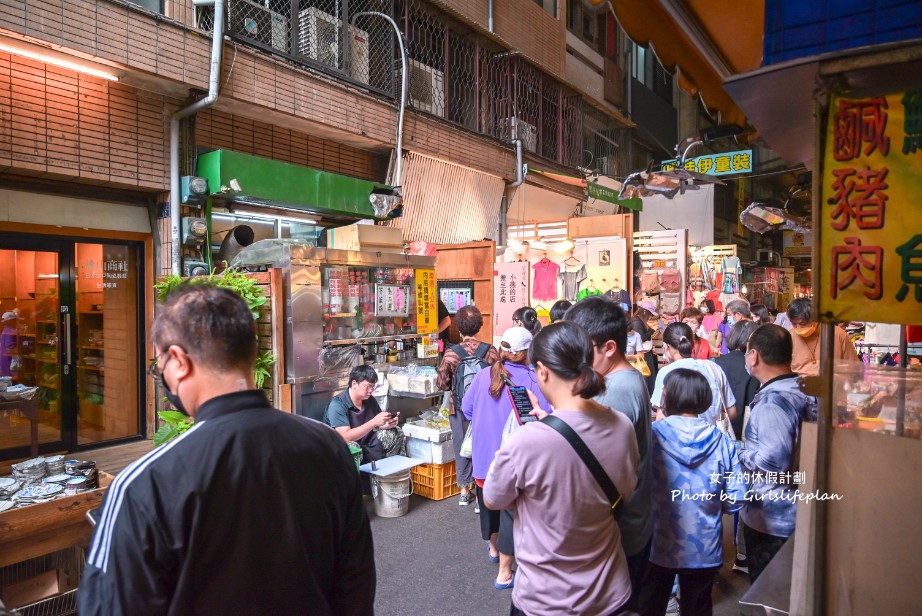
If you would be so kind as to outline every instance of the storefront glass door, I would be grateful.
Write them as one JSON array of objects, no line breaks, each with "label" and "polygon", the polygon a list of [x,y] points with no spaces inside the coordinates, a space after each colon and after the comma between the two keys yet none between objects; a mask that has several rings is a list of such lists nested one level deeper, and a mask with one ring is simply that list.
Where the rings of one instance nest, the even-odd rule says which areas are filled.
[{"label": "storefront glass door", "polygon": [[76,388],[78,410],[77,441],[81,445],[139,435],[138,304],[137,251],[130,246],[122,245],[79,243],[75,245],[76,263],[76,306],[75,329]]},{"label": "storefront glass door", "polygon": [[61,335],[60,253],[50,244],[50,250],[0,250],[0,315],[2,319],[2,332],[0,336],[0,391],[0,450],[33,454],[35,445],[54,447],[63,445]]},{"label": "storefront glass door", "polygon": [[0,235],[0,315],[3,319],[0,337],[0,391],[0,432],[0,460],[32,455],[37,448],[41,453],[74,449],[108,441],[140,435],[142,411],[139,322],[140,247],[125,243],[94,243]]}]

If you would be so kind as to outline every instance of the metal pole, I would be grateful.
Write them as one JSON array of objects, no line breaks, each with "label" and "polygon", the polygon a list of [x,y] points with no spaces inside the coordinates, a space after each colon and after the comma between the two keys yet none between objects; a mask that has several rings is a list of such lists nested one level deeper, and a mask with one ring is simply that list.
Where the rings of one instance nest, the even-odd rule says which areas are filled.
[{"label": "metal pole", "polygon": [[182,271],[181,263],[180,208],[180,175],[179,162],[180,148],[179,123],[181,119],[188,117],[212,105],[218,99],[223,53],[223,46],[226,0],[194,0],[193,5],[198,6],[214,5],[215,12],[209,82],[209,90],[206,97],[176,112],[170,119],[170,203],[171,245],[171,267],[173,275],[181,275]]},{"label": "metal pole", "polygon": [[396,160],[394,177],[390,182],[393,188],[400,188],[402,173],[402,143],[404,119],[408,85],[408,58],[403,35],[394,19],[385,13],[369,11],[355,13],[352,17],[353,24],[358,17],[367,16],[373,16],[385,19],[394,28],[400,48],[402,75],[400,100],[398,106],[398,119],[396,137]]}]

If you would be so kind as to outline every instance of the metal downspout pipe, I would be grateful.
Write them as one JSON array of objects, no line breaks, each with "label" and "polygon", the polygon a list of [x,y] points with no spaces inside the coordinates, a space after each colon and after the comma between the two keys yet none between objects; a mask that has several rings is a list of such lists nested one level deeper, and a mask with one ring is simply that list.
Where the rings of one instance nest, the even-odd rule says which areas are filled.
[{"label": "metal downspout pipe", "polygon": [[488,0],[488,30],[490,33],[494,33],[494,0]]},{"label": "metal downspout pipe", "polygon": [[179,160],[180,150],[179,123],[181,119],[188,117],[214,104],[218,97],[222,65],[224,30],[227,0],[192,0],[196,7],[214,5],[215,11],[209,81],[209,89],[206,97],[176,112],[170,119],[170,199],[169,204],[171,231],[171,254],[172,274],[182,275],[181,253],[180,178]]},{"label": "metal downspout pipe", "polygon": [[363,16],[373,16],[385,19],[394,29],[400,49],[402,75],[401,84],[401,92],[398,109],[398,119],[395,149],[395,171],[390,183],[395,190],[401,186],[402,176],[402,144],[404,120],[408,86],[408,57],[403,35],[395,20],[390,16],[384,13],[372,11],[357,12],[351,17],[354,24],[356,18]]},{"label": "metal downspout pipe", "polygon": [[507,219],[510,202],[515,192],[515,189],[524,183],[527,170],[527,166],[523,162],[523,144],[521,139],[513,139],[512,142],[515,147],[516,157],[516,164],[515,169],[516,179],[506,185],[499,223],[498,236],[498,240],[504,246],[508,245],[508,226]]}]

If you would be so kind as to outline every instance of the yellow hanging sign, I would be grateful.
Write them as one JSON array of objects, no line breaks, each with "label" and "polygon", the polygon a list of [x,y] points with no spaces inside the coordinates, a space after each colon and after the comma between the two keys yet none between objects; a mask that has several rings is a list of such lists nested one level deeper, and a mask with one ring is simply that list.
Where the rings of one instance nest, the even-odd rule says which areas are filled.
[{"label": "yellow hanging sign", "polygon": [[834,96],[831,100],[827,125],[820,207],[819,248],[822,273],[819,283],[818,308],[822,316],[840,321],[849,320],[922,324],[922,202],[919,197],[922,192],[922,91],[910,91],[858,99]]},{"label": "yellow hanging sign", "polygon": [[438,310],[435,269],[415,269],[416,293],[417,325],[417,333],[421,335],[438,333]]}]

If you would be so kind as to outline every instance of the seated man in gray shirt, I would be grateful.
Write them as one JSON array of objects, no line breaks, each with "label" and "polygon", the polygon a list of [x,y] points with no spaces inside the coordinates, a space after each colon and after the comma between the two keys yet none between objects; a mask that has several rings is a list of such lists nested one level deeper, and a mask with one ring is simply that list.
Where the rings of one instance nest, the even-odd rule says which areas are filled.
[{"label": "seated man in gray shirt", "polygon": [[642,606],[636,605],[644,573],[650,555],[653,527],[651,510],[649,453],[652,439],[651,424],[652,409],[645,379],[625,358],[628,324],[624,311],[616,304],[601,297],[591,297],[582,300],[570,308],[564,316],[564,320],[577,323],[588,333],[595,347],[593,368],[605,377],[606,389],[594,400],[625,415],[631,420],[637,438],[640,460],[637,470],[638,483],[635,492],[625,504],[619,523],[623,548],[627,557],[632,586],[631,602],[636,610],[643,612]]},{"label": "seated man in gray shirt", "polygon": [[346,442],[356,442],[362,449],[362,463],[380,460],[385,457],[385,450],[374,429],[390,429],[397,426],[399,413],[383,412],[372,394],[378,380],[377,373],[369,366],[362,365],[354,368],[349,377],[349,386],[330,401],[324,416],[324,421],[338,432]]}]

